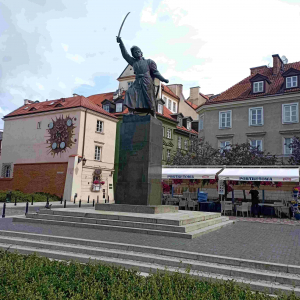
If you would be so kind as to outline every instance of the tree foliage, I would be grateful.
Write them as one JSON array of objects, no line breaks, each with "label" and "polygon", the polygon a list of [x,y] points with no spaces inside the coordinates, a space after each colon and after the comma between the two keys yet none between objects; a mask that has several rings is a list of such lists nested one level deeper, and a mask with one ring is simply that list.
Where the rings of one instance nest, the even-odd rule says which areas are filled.
[{"label": "tree foliage", "polygon": [[293,137],[292,143],[288,146],[292,149],[292,153],[290,158],[289,159],[289,163],[293,165],[299,165],[300,163],[300,137]]},{"label": "tree foliage", "polygon": [[231,148],[221,150],[213,148],[210,144],[204,141],[200,141],[196,138],[191,138],[190,143],[191,145],[189,151],[183,151],[179,149],[171,158],[169,162],[170,165],[274,165],[278,163],[278,161],[275,155],[258,150],[258,148],[253,148],[249,143],[235,144],[230,147]]}]

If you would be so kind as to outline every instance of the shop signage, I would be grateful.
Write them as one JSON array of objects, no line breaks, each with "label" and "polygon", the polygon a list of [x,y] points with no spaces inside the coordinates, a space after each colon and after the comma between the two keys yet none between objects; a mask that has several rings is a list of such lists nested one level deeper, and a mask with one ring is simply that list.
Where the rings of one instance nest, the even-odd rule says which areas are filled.
[{"label": "shop signage", "polygon": [[253,177],[239,177],[239,180],[242,181],[273,181],[272,177],[261,177],[255,176]]},{"label": "shop signage", "polygon": [[167,178],[174,179],[194,179],[194,175],[167,175]]},{"label": "shop signage", "polygon": [[223,195],[225,195],[225,182],[223,180],[219,180],[218,183],[218,194]]},{"label": "shop signage", "polygon": [[202,178],[207,179],[209,179],[209,176],[205,175],[203,175]]},{"label": "shop signage", "polygon": [[283,181],[291,181],[291,178],[285,177],[284,176]]}]

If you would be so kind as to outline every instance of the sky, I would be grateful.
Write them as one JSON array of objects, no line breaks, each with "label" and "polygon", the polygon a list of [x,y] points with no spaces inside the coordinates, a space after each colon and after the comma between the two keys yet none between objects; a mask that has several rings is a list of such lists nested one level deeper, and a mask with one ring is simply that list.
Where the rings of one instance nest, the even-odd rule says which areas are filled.
[{"label": "sky", "polygon": [[[24,99],[43,101],[68,97],[75,93],[86,96],[115,91],[118,87],[117,79],[127,65],[121,55],[116,39],[121,24],[126,14],[130,12],[121,32],[121,36],[128,50],[135,44],[141,48],[145,58],[150,58],[155,61],[161,74],[170,81],[169,84],[182,84],[185,97],[189,96],[190,87],[199,86],[202,94],[219,94],[251,74],[249,68],[264,65],[272,66],[272,54],[286,55],[289,62],[300,61],[300,40],[298,36],[300,25],[300,0],[133,0],[0,0],[0,118],[24,104]],[[4,122],[0,119],[0,130]]]}]

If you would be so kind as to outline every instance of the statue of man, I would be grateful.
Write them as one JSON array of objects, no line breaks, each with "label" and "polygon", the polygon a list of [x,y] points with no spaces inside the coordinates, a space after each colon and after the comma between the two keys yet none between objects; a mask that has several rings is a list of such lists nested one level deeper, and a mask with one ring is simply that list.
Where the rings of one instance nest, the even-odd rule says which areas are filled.
[{"label": "statue of man", "polygon": [[134,45],[131,49],[132,56],[129,55],[125,47],[121,37],[117,37],[117,42],[119,43],[122,55],[125,60],[133,67],[136,78],[133,84],[127,89],[125,96],[124,105],[129,108],[129,113],[133,114],[134,111],[141,112],[145,112],[149,113],[156,118],[156,99],[155,95],[154,82],[154,78],[157,78],[161,81],[166,83],[170,82],[162,76],[157,69],[156,63],[152,59],[143,59],[143,54],[140,48]]}]

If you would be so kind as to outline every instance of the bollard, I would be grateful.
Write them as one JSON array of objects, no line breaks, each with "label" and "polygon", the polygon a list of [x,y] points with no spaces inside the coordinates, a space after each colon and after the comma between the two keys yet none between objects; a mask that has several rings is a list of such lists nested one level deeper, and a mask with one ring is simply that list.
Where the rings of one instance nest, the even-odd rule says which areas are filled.
[{"label": "bollard", "polygon": [[15,197],[15,202],[14,206],[18,205],[17,204],[17,197]]},{"label": "bollard", "polygon": [[97,195],[97,205],[99,202],[99,197]]},{"label": "bollard", "polygon": [[89,203],[90,196],[88,196],[88,200],[87,203]]},{"label": "bollard", "polygon": [[27,215],[28,211],[28,206],[29,202],[27,200],[26,204],[25,215]]},{"label": "bollard", "polygon": [[5,214],[6,204],[4,201],[3,205],[2,218],[5,218]]},{"label": "bollard", "polygon": [[31,206],[32,204],[33,206],[33,203],[34,197],[32,196]]},{"label": "bollard", "polygon": [[81,198],[79,201],[79,207],[81,207]]},{"label": "bollard", "polygon": [[61,197],[61,205],[63,201],[63,197]]},{"label": "bollard", "polygon": [[76,201],[76,197],[74,197],[74,205]]},{"label": "bollard", "polygon": [[93,208],[95,205],[95,200],[93,198]]},{"label": "bollard", "polygon": [[66,200],[64,200],[64,208],[66,208]]},{"label": "bollard", "polygon": [[108,202],[106,203],[109,203],[109,195],[108,198]]}]

